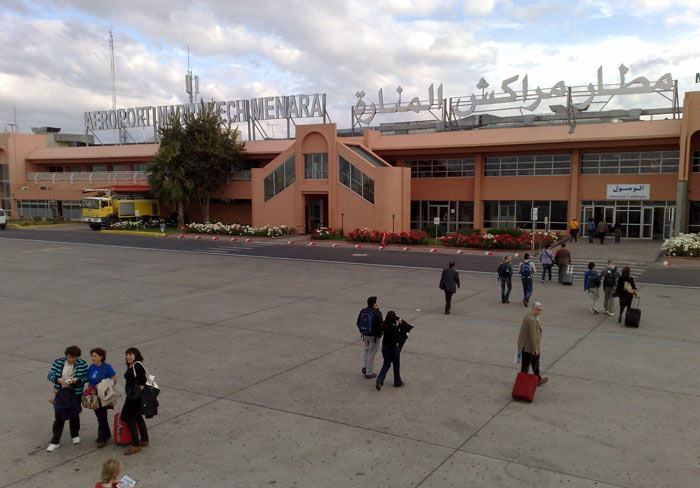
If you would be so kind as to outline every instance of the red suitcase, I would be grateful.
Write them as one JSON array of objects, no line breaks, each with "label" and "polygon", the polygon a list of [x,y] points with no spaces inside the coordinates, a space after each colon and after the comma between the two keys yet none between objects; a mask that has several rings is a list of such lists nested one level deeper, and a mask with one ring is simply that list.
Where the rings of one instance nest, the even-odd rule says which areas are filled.
[{"label": "red suitcase", "polygon": [[540,380],[536,375],[527,373],[519,372],[516,379],[512,392],[512,397],[515,399],[524,400],[529,402],[533,402],[536,389]]},{"label": "red suitcase", "polygon": [[120,417],[120,412],[116,412],[114,418],[114,426],[113,430],[114,442],[118,445],[126,445],[131,444],[131,436],[125,422],[122,421]]}]

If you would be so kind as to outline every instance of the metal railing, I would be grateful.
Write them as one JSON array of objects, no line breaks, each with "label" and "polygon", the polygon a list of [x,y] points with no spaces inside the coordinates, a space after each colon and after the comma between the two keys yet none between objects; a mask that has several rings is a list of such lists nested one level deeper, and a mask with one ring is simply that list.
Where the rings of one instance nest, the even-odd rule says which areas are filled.
[{"label": "metal railing", "polygon": [[250,181],[251,179],[251,171],[249,170],[240,170],[238,171],[234,171],[230,172],[228,177],[229,181]]},{"label": "metal railing", "polygon": [[118,171],[114,172],[78,172],[66,173],[34,172],[27,173],[27,181],[33,181],[36,185],[40,182],[50,181],[51,183],[62,182],[70,182],[71,185],[75,182],[86,182],[91,183],[94,181],[106,182],[110,183],[146,181],[148,176],[148,172],[138,171]]}]

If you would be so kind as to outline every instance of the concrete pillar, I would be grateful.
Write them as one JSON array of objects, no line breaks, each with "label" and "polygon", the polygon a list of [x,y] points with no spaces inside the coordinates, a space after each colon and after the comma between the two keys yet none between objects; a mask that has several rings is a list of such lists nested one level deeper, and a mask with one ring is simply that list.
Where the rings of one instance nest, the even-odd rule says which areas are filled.
[{"label": "concrete pillar", "polygon": [[481,229],[483,228],[483,207],[482,192],[483,168],[483,154],[477,154],[475,160],[474,189],[474,228]]},{"label": "concrete pillar", "polygon": [[575,218],[580,219],[580,210],[578,190],[580,171],[580,160],[581,158],[579,149],[574,149],[572,153],[571,164],[571,169],[570,184],[568,204],[568,221],[567,225]]},{"label": "concrete pillar", "polygon": [[674,235],[687,232],[688,226],[688,181],[677,181],[676,198],[676,209],[675,214]]}]

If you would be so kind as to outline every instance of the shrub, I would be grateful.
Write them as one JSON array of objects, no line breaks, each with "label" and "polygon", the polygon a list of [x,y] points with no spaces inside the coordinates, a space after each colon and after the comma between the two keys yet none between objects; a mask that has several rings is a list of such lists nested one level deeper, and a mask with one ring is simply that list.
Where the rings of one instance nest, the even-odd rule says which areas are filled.
[{"label": "shrub", "polygon": [[434,237],[432,238],[443,236],[445,235],[444,231],[444,227],[440,224],[437,225],[433,224],[429,224],[426,228],[426,232],[429,237]]},{"label": "shrub", "polygon": [[278,226],[271,226],[267,225],[258,228],[234,223],[229,225],[219,222],[215,223],[191,223],[185,226],[185,231],[189,233],[214,234],[252,236],[269,237],[276,237],[284,235],[294,234],[294,227],[289,227],[285,225]]},{"label": "shrub", "polygon": [[528,232],[522,232],[517,237],[506,233],[498,234],[489,233],[482,235],[475,234],[471,235],[465,235],[455,234],[441,238],[440,241],[447,246],[495,249],[522,250],[530,249],[533,239],[537,248],[542,247],[557,241],[559,237],[555,232],[537,232],[533,235]]},{"label": "shrub", "polygon": [[337,239],[342,237],[343,233],[340,229],[332,229],[324,227],[320,227],[314,231],[311,237],[316,240],[324,240]]},{"label": "shrub", "polygon": [[680,234],[677,236],[664,241],[661,247],[666,253],[667,255],[674,256],[700,257],[700,234],[696,233],[691,233],[689,234]]},{"label": "shrub", "polygon": [[516,228],[492,228],[487,231],[489,234],[496,235],[508,234],[514,238],[518,238],[522,235],[524,231],[520,229]]},{"label": "shrub", "polygon": [[419,245],[428,243],[428,235],[423,232],[408,232],[394,233],[359,228],[348,233],[348,239],[355,242],[381,243],[386,235],[386,243],[390,244]]},{"label": "shrub", "polygon": [[480,234],[480,229],[470,228],[460,228],[462,229],[458,229],[457,234],[459,234],[465,236],[476,235]]}]

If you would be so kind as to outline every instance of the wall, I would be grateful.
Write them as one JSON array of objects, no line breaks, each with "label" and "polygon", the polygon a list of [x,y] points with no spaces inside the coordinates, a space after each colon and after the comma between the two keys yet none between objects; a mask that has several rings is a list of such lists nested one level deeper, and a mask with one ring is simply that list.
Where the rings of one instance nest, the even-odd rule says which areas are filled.
[{"label": "wall", "polygon": [[299,227],[298,209],[299,205],[298,191],[300,178],[298,157],[296,163],[296,181],[291,185],[266,202],[264,200],[264,193],[263,182],[266,177],[296,153],[297,146],[295,143],[263,168],[252,168],[250,185],[252,206],[251,219],[252,225],[258,227],[266,225],[284,225],[296,227],[299,233],[303,227],[303,214],[301,218],[301,227]]}]

